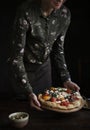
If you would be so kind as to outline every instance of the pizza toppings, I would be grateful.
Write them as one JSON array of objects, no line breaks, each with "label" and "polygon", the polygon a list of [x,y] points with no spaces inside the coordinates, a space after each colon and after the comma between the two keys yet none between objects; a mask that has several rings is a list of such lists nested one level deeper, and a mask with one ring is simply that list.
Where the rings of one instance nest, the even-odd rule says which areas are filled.
[{"label": "pizza toppings", "polygon": [[46,100],[50,100],[51,98],[52,97],[48,94],[44,94],[43,96],[42,94],[42,98],[46,101]]},{"label": "pizza toppings", "polygon": [[52,102],[56,102],[57,100],[57,98],[55,97],[51,97],[50,101]]},{"label": "pizza toppings", "polygon": [[57,88],[53,87],[49,88],[51,89],[46,89],[42,95],[42,97],[40,97],[44,100],[42,101],[48,102],[52,104],[53,102],[54,105],[61,106],[65,106],[66,107],[71,106],[71,108],[73,104],[76,104],[74,103],[82,98],[79,92],[66,88],[63,88],[59,87]]}]

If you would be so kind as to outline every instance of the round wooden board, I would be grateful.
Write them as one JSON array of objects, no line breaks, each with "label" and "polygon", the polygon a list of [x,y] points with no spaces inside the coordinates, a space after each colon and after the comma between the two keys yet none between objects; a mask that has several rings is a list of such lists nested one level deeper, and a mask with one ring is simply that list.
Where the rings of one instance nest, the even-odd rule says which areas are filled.
[{"label": "round wooden board", "polygon": [[83,108],[84,104],[84,100],[82,100],[82,102],[80,106],[81,107],[77,107],[73,109],[65,110],[61,109],[53,108],[43,105],[42,106],[43,109],[49,110],[62,113],[69,113],[78,111]]}]

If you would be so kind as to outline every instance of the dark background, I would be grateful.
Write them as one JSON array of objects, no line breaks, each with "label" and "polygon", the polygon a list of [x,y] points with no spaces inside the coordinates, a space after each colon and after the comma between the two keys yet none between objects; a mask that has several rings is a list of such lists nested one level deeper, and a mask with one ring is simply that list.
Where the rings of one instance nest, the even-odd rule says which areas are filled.
[{"label": "dark background", "polygon": [[[89,83],[90,79],[90,52],[89,46],[90,40],[89,26],[89,21],[90,23],[89,14],[89,0],[84,0],[86,1],[80,0],[69,0],[65,3],[67,6],[71,11],[71,15],[72,15],[71,19],[71,23],[66,36],[65,43],[66,43],[65,45],[66,61],[73,81],[77,83],[80,86],[82,94],[88,97],[90,97],[90,87]],[[0,96],[3,97],[7,97],[11,95],[12,95],[12,88],[9,80],[7,59],[9,54],[10,35],[13,22],[15,15],[16,10],[19,5],[20,5],[22,1],[26,1],[24,0],[11,0],[13,1],[7,0],[9,1],[3,1],[2,4],[0,3],[0,44]]]}]

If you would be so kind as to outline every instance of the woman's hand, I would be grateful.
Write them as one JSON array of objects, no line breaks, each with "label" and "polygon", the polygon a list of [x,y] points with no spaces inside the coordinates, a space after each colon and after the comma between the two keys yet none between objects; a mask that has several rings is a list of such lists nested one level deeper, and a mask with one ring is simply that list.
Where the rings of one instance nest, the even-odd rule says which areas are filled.
[{"label": "woman's hand", "polygon": [[63,86],[67,88],[69,88],[73,90],[78,91],[80,90],[80,87],[75,83],[71,81],[67,81],[63,83]]},{"label": "woman's hand", "polygon": [[33,109],[34,108],[38,110],[43,110],[39,107],[41,107],[41,105],[37,98],[37,96],[33,93],[32,92],[29,96],[30,105]]}]

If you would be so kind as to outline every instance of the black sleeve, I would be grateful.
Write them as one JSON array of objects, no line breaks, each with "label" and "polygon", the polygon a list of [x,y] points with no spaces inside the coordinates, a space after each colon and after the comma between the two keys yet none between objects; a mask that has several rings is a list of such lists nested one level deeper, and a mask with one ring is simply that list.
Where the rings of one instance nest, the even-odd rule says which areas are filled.
[{"label": "black sleeve", "polygon": [[55,70],[56,70],[58,75],[58,80],[60,77],[60,80],[62,83],[68,80],[71,80],[71,78],[68,70],[67,67],[65,59],[64,50],[64,42],[66,33],[68,28],[70,24],[70,22],[71,16],[70,11],[66,20],[62,31],[55,42],[53,46],[52,55],[53,56],[51,56],[53,60],[52,59],[53,62],[52,63],[54,64]]},{"label": "black sleeve", "polygon": [[16,17],[14,23],[13,30],[12,34],[13,33],[11,47],[12,45],[11,49],[12,49],[10,56],[10,59],[11,69],[13,73],[15,81],[16,81],[19,88],[20,86],[22,90],[23,88],[27,93],[31,93],[32,92],[32,88],[29,82],[27,74],[25,68],[23,60],[24,52],[26,41],[26,34],[29,28],[29,24],[26,18],[25,13],[24,11],[24,13],[18,10],[17,15],[16,13]]}]

